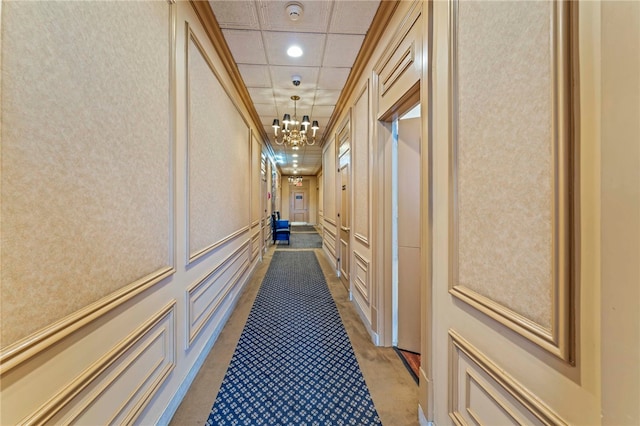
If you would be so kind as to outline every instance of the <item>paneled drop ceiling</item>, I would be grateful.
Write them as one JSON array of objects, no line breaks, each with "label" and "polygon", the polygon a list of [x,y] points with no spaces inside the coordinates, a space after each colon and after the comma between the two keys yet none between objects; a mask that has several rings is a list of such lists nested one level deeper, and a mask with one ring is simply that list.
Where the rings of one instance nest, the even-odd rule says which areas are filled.
[{"label": "paneled drop ceiling", "polygon": [[[321,142],[328,123],[380,2],[372,0],[320,0],[306,1],[252,0],[208,0],[236,63],[273,148],[283,174],[314,175],[320,171],[322,159]],[[307,115],[320,124],[315,145],[303,147],[297,152],[273,142],[274,131],[271,126],[274,119],[278,118],[281,124],[284,113],[294,114],[292,95],[300,96],[297,106],[297,118]],[[295,21],[290,19],[286,6],[297,2],[303,9],[302,17]],[[303,56],[294,58],[287,55],[287,50],[292,44],[303,48]],[[300,76],[301,84],[297,87],[291,82],[294,75]]]}]

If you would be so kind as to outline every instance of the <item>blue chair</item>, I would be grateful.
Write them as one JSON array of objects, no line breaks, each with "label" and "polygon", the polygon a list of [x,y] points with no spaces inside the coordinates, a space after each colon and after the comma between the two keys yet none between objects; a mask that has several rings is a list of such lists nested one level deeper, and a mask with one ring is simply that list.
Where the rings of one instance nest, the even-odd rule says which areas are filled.
[{"label": "blue chair", "polygon": [[280,220],[276,219],[276,215],[272,214],[271,222],[272,226],[272,236],[274,245],[278,241],[287,241],[287,244],[290,245],[290,231],[291,233],[290,225],[288,220]]}]

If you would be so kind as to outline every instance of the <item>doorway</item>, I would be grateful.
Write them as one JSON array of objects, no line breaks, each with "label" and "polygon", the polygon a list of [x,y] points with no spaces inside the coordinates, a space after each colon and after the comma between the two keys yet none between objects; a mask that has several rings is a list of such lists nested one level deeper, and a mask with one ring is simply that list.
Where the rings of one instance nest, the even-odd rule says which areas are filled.
[{"label": "doorway", "polygon": [[417,379],[421,346],[421,240],[421,199],[420,195],[421,167],[421,134],[420,103],[406,113],[394,119],[392,127],[392,209],[393,309],[394,313],[393,336],[393,345],[401,351],[401,355],[407,360],[413,374]]},{"label": "doorway", "polygon": [[291,197],[290,195],[291,203],[290,213],[292,224],[300,225],[308,223],[308,188],[297,187],[291,191]]}]

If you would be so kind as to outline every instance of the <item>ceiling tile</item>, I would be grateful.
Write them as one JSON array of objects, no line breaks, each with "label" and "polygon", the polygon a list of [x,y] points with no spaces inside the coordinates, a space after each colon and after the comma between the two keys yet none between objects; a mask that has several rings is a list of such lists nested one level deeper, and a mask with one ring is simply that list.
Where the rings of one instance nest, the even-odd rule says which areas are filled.
[{"label": "ceiling tile", "polygon": [[254,104],[256,111],[260,116],[271,117],[271,121],[267,121],[270,123],[272,122],[273,118],[275,118],[277,112],[274,104]]},{"label": "ceiling tile", "polygon": [[337,90],[342,90],[342,89],[346,83],[349,74],[352,68],[334,68],[322,67],[319,72],[318,85],[318,89]]},{"label": "ceiling tile", "polygon": [[343,0],[335,2],[329,29],[329,33],[354,34],[366,34],[379,5],[379,1],[359,0],[361,1],[348,1]]},{"label": "ceiling tile", "polygon": [[222,30],[224,36],[235,60],[238,64],[242,63],[253,64],[266,64],[265,50],[262,41],[261,33],[258,31],[234,30]]},{"label": "ceiling tile", "polygon": [[[270,32],[263,32],[265,41],[266,52],[269,64],[274,65],[301,66],[321,66],[322,56],[326,35],[322,34],[298,33]],[[286,52],[287,48],[295,44],[303,49],[304,54],[300,57],[296,58],[289,57]]]},{"label": "ceiling tile", "polygon": [[328,34],[327,37],[326,48],[323,60],[323,66],[328,67],[351,67],[353,64],[365,37],[361,35]]},{"label": "ceiling tile", "polygon": [[269,88],[248,88],[249,93],[253,102],[259,104],[268,104],[275,105],[275,100],[273,92],[273,89]]},{"label": "ceiling tile", "polygon": [[258,16],[256,10],[255,5],[253,1],[238,0],[234,1],[227,1],[209,0],[209,3],[216,17],[217,22],[222,29],[236,29],[259,30]]},{"label": "ceiling tile", "polygon": [[322,106],[335,106],[342,90],[317,90],[315,98],[315,105]]},{"label": "ceiling tile", "polygon": [[303,15],[299,20],[295,21],[290,20],[286,10],[286,5],[292,2],[289,0],[281,1],[267,0],[259,0],[258,5],[260,12],[260,19],[263,30],[298,32],[308,32],[323,33],[327,31],[333,1],[308,1],[303,3]]},{"label": "ceiling tile", "polygon": [[271,86],[271,80],[268,66],[264,65],[239,64],[238,67],[244,82],[247,87],[267,88]]}]

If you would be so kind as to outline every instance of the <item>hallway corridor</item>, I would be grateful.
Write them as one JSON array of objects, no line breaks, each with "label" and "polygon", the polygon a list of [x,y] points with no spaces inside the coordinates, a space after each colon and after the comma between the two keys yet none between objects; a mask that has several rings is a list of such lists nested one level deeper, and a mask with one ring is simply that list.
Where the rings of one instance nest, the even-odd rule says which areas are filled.
[{"label": "hallway corridor", "polygon": [[[315,253],[348,334],[362,372],[383,425],[417,425],[418,388],[399,358],[392,348],[377,347],[373,345],[344,288],[330,266],[321,249],[311,249]],[[205,423],[210,412],[258,291],[276,250],[276,246],[271,246],[245,288],[234,310],[172,420],[170,425],[201,425]]]}]

